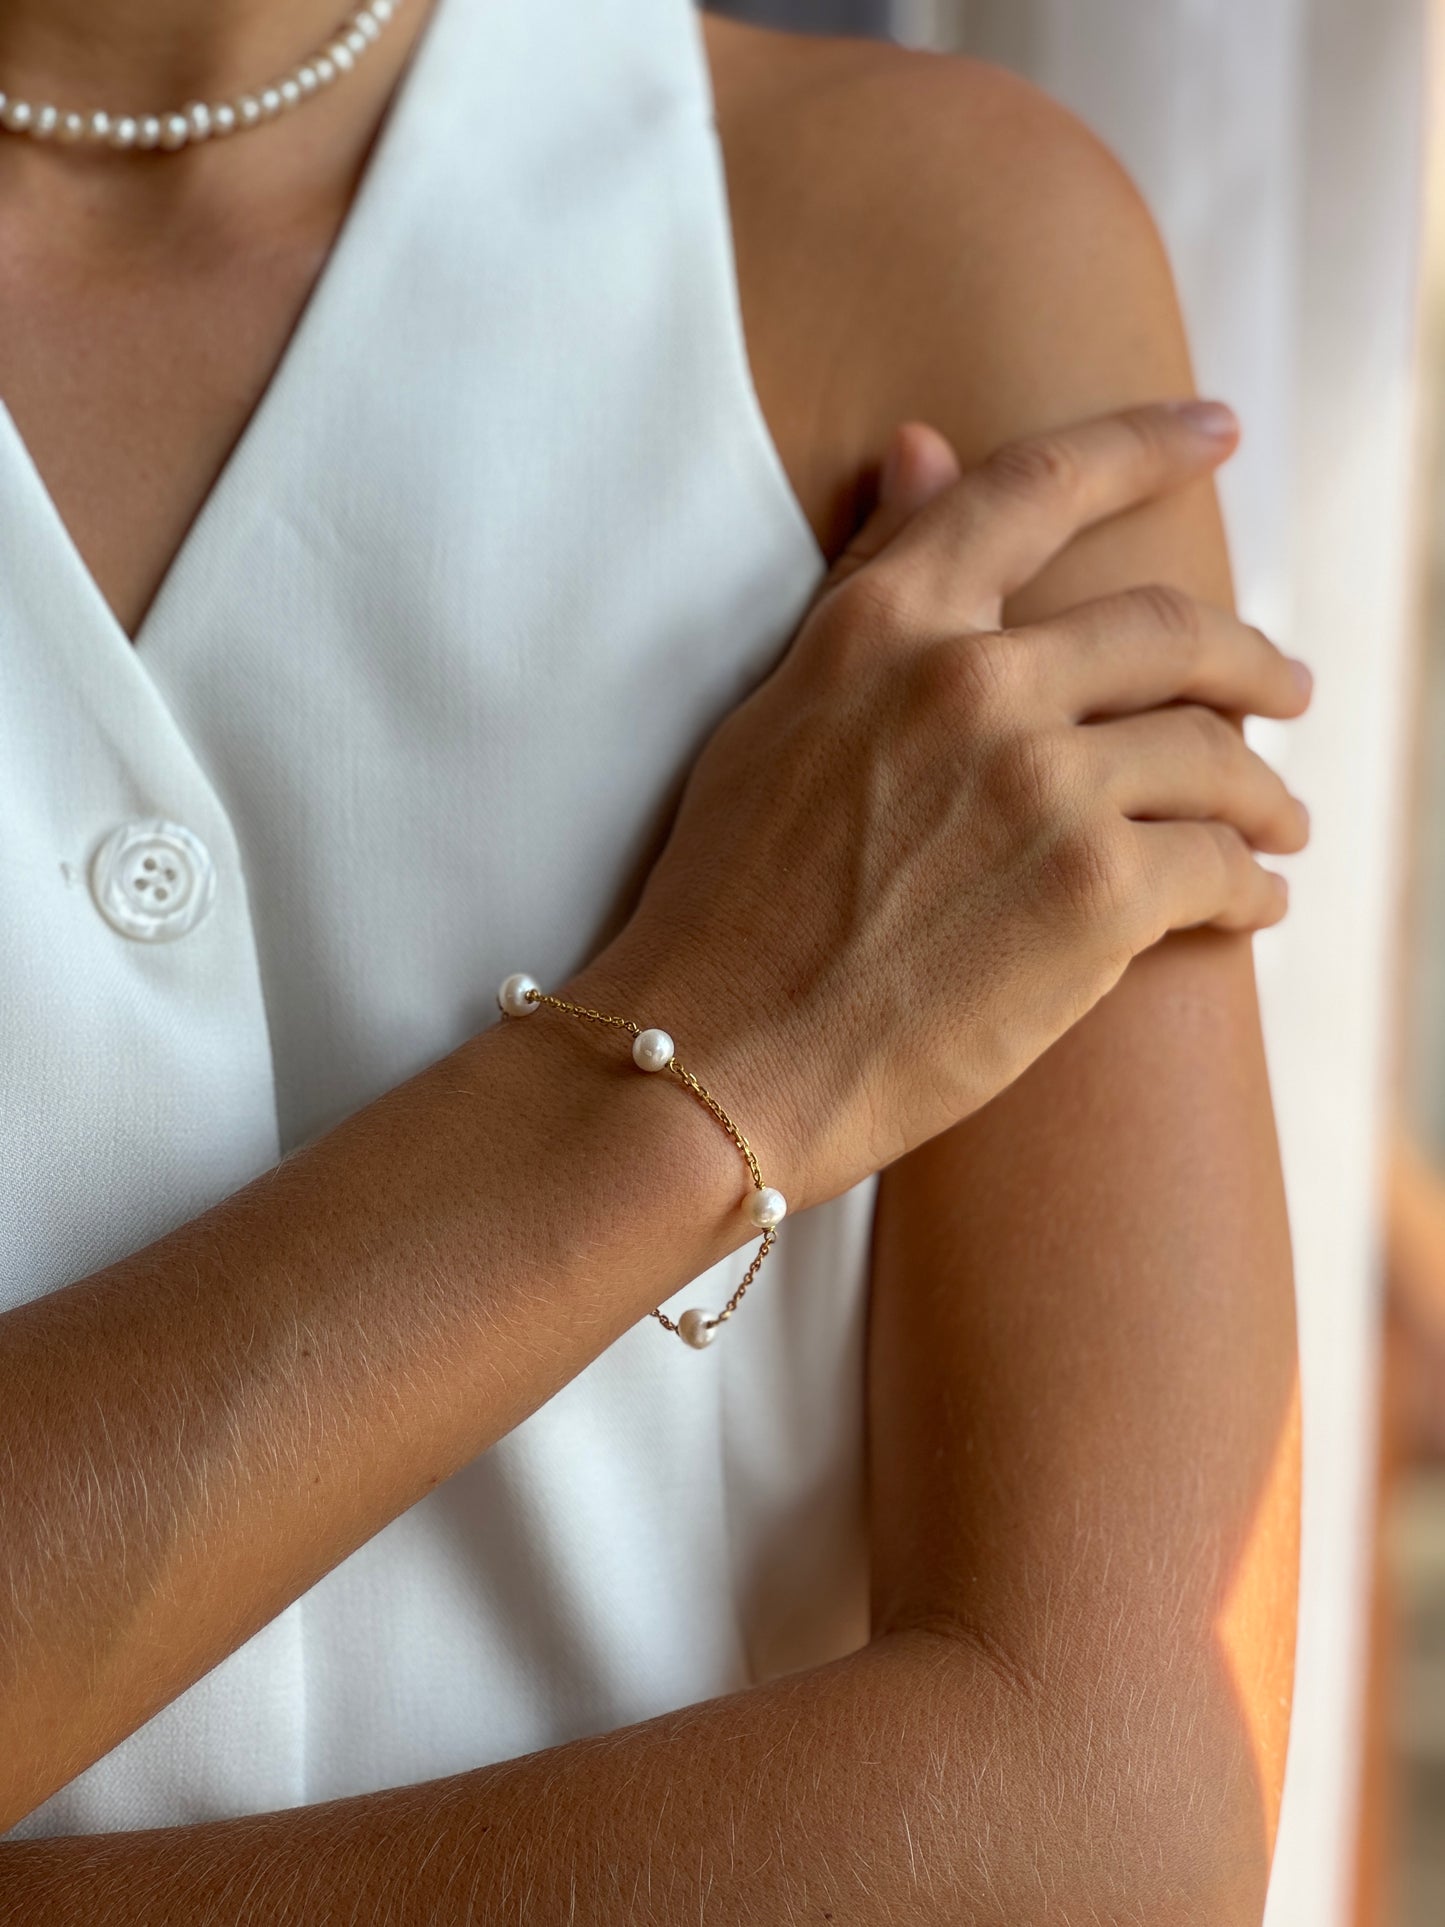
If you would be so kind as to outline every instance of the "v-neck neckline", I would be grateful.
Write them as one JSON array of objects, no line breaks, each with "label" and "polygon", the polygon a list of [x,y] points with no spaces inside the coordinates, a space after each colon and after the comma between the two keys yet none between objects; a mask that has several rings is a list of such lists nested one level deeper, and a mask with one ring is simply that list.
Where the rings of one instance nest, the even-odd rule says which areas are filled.
[{"label": "v-neck neckline", "polygon": [[[0,413],[0,460],[18,466],[34,509],[37,537],[54,556],[53,566],[71,577],[79,606],[89,608],[108,648],[118,649],[149,678],[148,666],[173,624],[173,617],[206,577],[208,559],[236,533],[244,504],[264,505],[264,488],[249,487],[250,478],[269,460],[268,448],[279,436],[291,396],[316,361],[344,288],[349,265],[363,250],[374,212],[396,167],[409,125],[423,113],[432,66],[439,61],[440,17],[465,0],[432,0],[431,11],[418,33],[382,113],[351,196],[325,256],[260,395],[186,529],[132,638],[115,612],[82,553],[2,395]],[[357,315],[351,325],[366,328],[366,317]],[[25,540],[23,531],[11,530],[10,540]]]}]

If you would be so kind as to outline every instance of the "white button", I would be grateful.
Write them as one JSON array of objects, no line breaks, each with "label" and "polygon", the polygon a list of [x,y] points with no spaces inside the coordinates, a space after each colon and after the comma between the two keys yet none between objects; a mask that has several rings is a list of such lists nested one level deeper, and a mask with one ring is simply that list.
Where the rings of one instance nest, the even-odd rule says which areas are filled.
[{"label": "white button", "polygon": [[149,941],[172,940],[189,932],[207,913],[215,892],[215,865],[206,847],[194,833],[180,825],[161,819],[144,819],[118,825],[95,851],[90,870],[91,889],[100,911],[117,931],[128,937]]}]

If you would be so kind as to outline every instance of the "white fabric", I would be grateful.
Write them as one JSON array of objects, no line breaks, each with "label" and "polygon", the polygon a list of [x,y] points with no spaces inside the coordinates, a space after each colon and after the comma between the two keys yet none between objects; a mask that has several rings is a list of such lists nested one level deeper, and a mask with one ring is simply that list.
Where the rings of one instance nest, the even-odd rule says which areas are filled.
[{"label": "white fabric", "polygon": [[[688,0],[441,0],[299,332],[131,648],[84,570],[7,415],[0,418],[0,988],[0,1303],[13,1304],[89,1272],[159,1236],[495,1020],[494,987],[516,967],[555,983],[592,954],[620,916],[700,742],[782,651],[825,566],[766,432],[745,358],[701,27]],[[784,1224],[766,1274],[721,1343],[697,1355],[646,1319],[516,1432],[374,1538],[235,1654],[21,1824],[17,1835],[142,1827],[309,1802],[444,1774],[628,1722],[849,1650],[867,1636],[861,1440],[864,1284],[875,1179]],[[156,818],[198,837],[215,869],[215,901],[195,927],[160,941],[121,933],[90,894],[89,860],[119,824]],[[716,1304],[737,1279],[732,1259],[670,1302]]]},{"label": "white fabric", "polygon": [[1294,866],[1291,917],[1257,944],[1267,1038],[1286,1167],[1298,1280],[1305,1429],[1304,1539],[1297,1684],[1285,1803],[1269,1912],[1271,1927],[1342,1927],[1350,1917],[1375,1445],[1377,1274],[1374,1180],[1392,984],[1408,645],[1416,288],[1420,233],[1425,23],[1424,0],[919,0],[895,0],[900,29],[1014,66],[1074,108],[1118,150],[1154,206],[1177,269],[1203,390],[1232,400],[1247,432],[1221,483],[1242,609],[1317,668],[1317,700],[1305,724],[1254,735],[1313,809],[1314,845]]}]

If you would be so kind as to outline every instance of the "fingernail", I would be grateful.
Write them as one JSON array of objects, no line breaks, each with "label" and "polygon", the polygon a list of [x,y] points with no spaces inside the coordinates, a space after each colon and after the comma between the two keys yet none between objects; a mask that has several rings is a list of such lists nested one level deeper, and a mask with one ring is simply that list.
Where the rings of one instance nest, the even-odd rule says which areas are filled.
[{"label": "fingernail", "polygon": [[1232,410],[1222,402],[1192,398],[1167,404],[1178,416],[1199,433],[1208,437],[1221,440],[1233,437],[1238,432],[1238,421]]},{"label": "fingernail", "polygon": [[1302,696],[1307,696],[1312,692],[1314,681],[1312,672],[1306,663],[1299,659],[1288,659],[1291,672]]}]

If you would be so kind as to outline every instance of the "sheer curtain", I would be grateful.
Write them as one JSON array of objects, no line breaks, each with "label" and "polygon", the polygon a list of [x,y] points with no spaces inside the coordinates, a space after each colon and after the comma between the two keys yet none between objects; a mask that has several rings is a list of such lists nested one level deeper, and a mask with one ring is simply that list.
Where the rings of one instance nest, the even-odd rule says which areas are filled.
[{"label": "sheer curtain", "polygon": [[1152,204],[1175,261],[1202,389],[1226,396],[1242,413],[1246,442],[1221,479],[1242,610],[1317,668],[1317,702],[1304,726],[1254,738],[1311,804],[1313,848],[1294,864],[1291,918],[1256,946],[1294,1232],[1300,1305],[1306,1475],[1302,1598],[1294,1727],[1269,1927],[1343,1927],[1350,1907],[1375,1441],[1377,1259],[1373,1177],[1386,1086],[1411,606],[1411,502],[1417,261],[1422,193],[1426,0],[858,0],[846,10],[822,0],[754,0],[753,14],[797,26],[889,31],[914,43],[963,50],[1015,67],[1079,112],[1122,156]]}]

